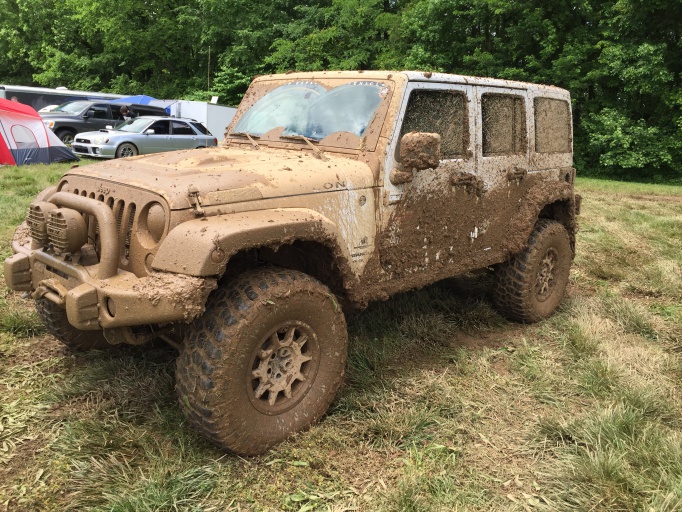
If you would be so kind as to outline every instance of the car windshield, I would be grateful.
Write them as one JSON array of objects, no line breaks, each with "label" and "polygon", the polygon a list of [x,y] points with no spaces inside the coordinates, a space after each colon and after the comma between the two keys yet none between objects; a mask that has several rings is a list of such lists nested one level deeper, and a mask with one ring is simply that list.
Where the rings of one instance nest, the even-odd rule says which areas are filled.
[{"label": "car windshield", "polygon": [[134,118],[116,126],[115,129],[121,131],[133,133],[142,133],[149,125],[152,120],[143,118]]},{"label": "car windshield", "polygon": [[282,137],[302,136],[318,141],[336,132],[347,132],[362,137],[376,110],[389,91],[388,87],[380,82],[368,81],[358,81],[327,89],[318,83],[310,82],[294,82],[279,87],[269,92],[253,105],[241,118],[235,126],[233,133],[247,133],[253,136],[261,136],[265,133],[276,128],[283,128]]},{"label": "car windshield", "polygon": [[55,109],[54,108],[53,112],[58,112],[70,114],[77,114],[81,112],[88,106],[92,103],[91,102],[85,101],[73,101],[71,102],[63,103]]}]

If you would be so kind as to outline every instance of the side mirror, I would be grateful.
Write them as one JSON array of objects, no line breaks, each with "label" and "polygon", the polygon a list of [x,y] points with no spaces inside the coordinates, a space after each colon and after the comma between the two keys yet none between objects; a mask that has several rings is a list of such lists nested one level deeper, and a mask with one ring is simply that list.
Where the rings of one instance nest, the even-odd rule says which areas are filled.
[{"label": "side mirror", "polygon": [[89,110],[85,112],[82,117],[87,119],[93,117],[94,113],[92,110]]},{"label": "side mirror", "polygon": [[404,135],[400,142],[400,161],[405,170],[416,170],[418,171],[430,168],[436,168],[439,164],[441,157],[441,136],[436,133],[411,132]]},{"label": "side mirror", "polygon": [[112,130],[113,128],[113,126],[111,125],[107,125],[105,128],[108,130]]},{"label": "side mirror", "polygon": [[144,133],[148,135],[152,135],[155,134],[155,130],[153,129],[147,129]]}]

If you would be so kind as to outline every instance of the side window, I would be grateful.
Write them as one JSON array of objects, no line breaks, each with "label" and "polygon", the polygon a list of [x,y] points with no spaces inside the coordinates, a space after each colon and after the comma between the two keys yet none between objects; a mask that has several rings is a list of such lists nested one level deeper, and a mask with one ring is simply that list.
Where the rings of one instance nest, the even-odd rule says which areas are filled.
[{"label": "side window", "polygon": [[93,118],[98,119],[110,119],[109,112],[109,106],[100,104],[95,104],[90,107],[89,111],[93,112]]},{"label": "side window", "polygon": [[454,91],[428,90],[413,90],[410,96],[401,131],[401,138],[405,133],[414,132],[439,133],[441,138],[442,159],[462,158],[465,156],[469,140],[468,125],[467,100],[464,92]]},{"label": "side window", "polygon": [[487,93],[482,95],[481,107],[482,111],[482,148],[483,156],[496,156],[525,153],[526,144],[526,122],[524,100],[521,96]]},{"label": "side window", "polygon": [[195,134],[191,127],[184,122],[176,121],[172,121],[172,131],[173,135],[195,135]]},{"label": "side window", "polygon": [[157,121],[147,128],[149,129],[153,129],[156,135],[167,135],[171,132],[169,130],[170,126],[168,121]]},{"label": "side window", "polygon": [[125,120],[123,115],[120,111],[120,107],[118,106],[112,105],[111,108],[112,114],[112,118],[115,120],[123,122]]},{"label": "side window", "polygon": [[38,144],[34,134],[31,130],[24,126],[20,125],[15,125],[11,127],[11,132],[18,149],[38,148]]},{"label": "side window", "polygon": [[534,99],[535,121],[535,151],[539,153],[566,153],[571,151],[570,112],[568,102],[558,99],[538,97]]}]

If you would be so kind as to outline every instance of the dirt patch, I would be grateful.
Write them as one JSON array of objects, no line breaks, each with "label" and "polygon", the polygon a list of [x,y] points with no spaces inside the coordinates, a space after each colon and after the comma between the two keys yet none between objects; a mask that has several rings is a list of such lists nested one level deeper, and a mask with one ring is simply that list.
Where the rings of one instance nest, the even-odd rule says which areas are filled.
[{"label": "dirt patch", "polygon": [[173,304],[182,309],[184,321],[188,322],[203,314],[205,304],[210,292],[217,287],[217,280],[210,278],[198,278],[179,274],[159,273],[155,272],[144,278],[140,279],[139,283],[133,286],[133,291],[145,298],[154,306],[158,305],[162,297],[166,298]]}]

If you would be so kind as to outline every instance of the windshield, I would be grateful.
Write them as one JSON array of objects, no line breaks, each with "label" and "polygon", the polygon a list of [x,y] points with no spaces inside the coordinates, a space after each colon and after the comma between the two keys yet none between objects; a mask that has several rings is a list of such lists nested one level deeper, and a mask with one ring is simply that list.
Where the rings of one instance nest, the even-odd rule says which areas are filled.
[{"label": "windshield", "polygon": [[142,133],[149,125],[152,120],[148,118],[134,118],[126,121],[120,124],[115,127],[116,130],[121,131],[133,133]]},{"label": "windshield", "polygon": [[73,101],[71,102],[63,103],[55,109],[54,108],[53,112],[60,112],[70,114],[78,114],[92,103],[88,101]]},{"label": "windshield", "polygon": [[376,110],[389,91],[388,87],[379,82],[369,81],[358,81],[327,89],[318,83],[310,82],[296,82],[287,84],[270,91],[252,106],[241,118],[236,125],[233,133],[247,133],[253,136],[261,136],[265,133],[276,128],[284,128],[282,136],[301,136],[318,141],[333,133],[346,132],[362,137]]}]

